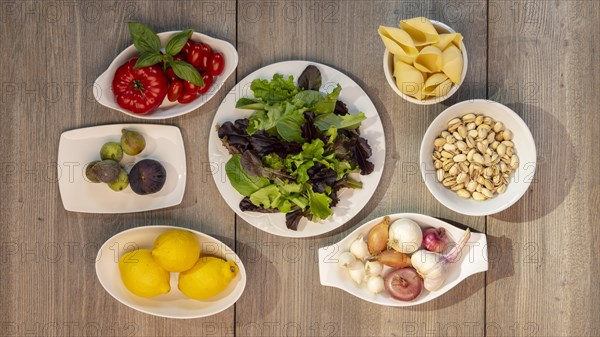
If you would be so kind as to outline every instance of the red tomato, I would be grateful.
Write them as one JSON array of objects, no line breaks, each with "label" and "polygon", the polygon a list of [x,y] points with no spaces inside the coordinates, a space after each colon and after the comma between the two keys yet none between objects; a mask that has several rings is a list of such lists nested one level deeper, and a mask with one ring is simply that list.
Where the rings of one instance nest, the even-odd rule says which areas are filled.
[{"label": "red tomato", "polygon": [[185,80],[183,82],[184,91],[192,93],[192,92],[194,93],[198,91],[199,88],[200,87],[192,83]]},{"label": "red tomato", "polygon": [[168,69],[167,67],[166,74],[167,78],[171,81],[179,80],[179,79],[172,68],[170,66]]},{"label": "red tomato", "polygon": [[217,52],[212,55],[212,56],[209,62],[209,66],[208,70],[209,74],[213,76],[217,76],[221,74],[223,72],[225,64],[224,63],[224,58],[222,54],[218,52]]},{"label": "red tomato", "polygon": [[190,48],[186,55],[187,61],[189,63],[193,66],[196,67],[200,66],[201,62],[201,50],[202,48],[200,44],[196,44],[194,43]]},{"label": "red tomato", "polygon": [[[210,66],[210,60],[212,55],[212,51],[211,47],[206,44],[200,44],[200,61],[199,66],[202,70],[208,70]],[[198,66],[195,65],[195,67],[199,67]]]},{"label": "red tomato", "polygon": [[203,86],[198,88],[197,92],[199,93],[197,94],[203,94],[207,92],[209,90],[213,83],[213,76],[209,74],[205,74],[201,76],[203,77],[204,84]]},{"label": "red tomato", "polygon": [[168,84],[166,75],[159,65],[155,65],[136,69],[134,67],[138,58],[136,57],[131,59],[119,67],[115,73],[112,83],[112,90],[116,100],[117,104],[123,108],[138,114],[146,114],[151,112],[160,106],[167,94],[168,88]]},{"label": "red tomato", "polygon": [[180,53],[184,55],[185,57],[189,52],[189,51],[194,43],[194,42],[188,39],[188,40],[182,49]]},{"label": "red tomato", "polygon": [[172,57],[174,58],[172,59],[176,60],[184,61],[186,60],[186,56],[181,52]]},{"label": "red tomato", "polygon": [[178,100],[178,99],[181,95],[183,91],[184,86],[182,81],[180,80],[176,80],[172,81],[169,87],[168,95],[167,96],[169,101],[174,102]]},{"label": "red tomato", "polygon": [[186,104],[190,102],[191,102],[197,98],[197,93],[195,92],[189,92],[184,89],[183,93],[179,96],[178,102],[182,104]]}]

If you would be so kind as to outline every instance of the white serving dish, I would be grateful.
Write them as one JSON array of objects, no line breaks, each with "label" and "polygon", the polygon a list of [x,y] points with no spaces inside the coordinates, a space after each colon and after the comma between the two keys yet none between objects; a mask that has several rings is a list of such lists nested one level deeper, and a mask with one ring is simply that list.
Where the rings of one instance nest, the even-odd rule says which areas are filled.
[{"label": "white serving dish", "polygon": [[[386,306],[399,307],[413,306],[430,301],[446,293],[466,278],[477,273],[488,271],[487,248],[487,237],[483,234],[471,232],[471,236],[462,251],[461,257],[454,263],[449,266],[448,275],[443,285],[439,290],[431,292],[424,289],[418,297],[411,301],[400,301],[393,298],[384,291],[378,294],[373,294],[367,290],[365,283],[359,286],[351,278],[347,269],[338,265],[338,258],[341,253],[350,250],[351,243],[362,235],[366,238],[370,229],[380,222],[384,217],[379,217],[362,225],[338,243],[318,249],[320,281],[321,285],[339,288],[357,297],[369,302]],[[403,218],[408,218],[416,222],[423,229],[430,227],[438,228],[442,226],[456,243],[464,235],[465,231],[436,218],[425,215],[412,213],[390,214],[391,221]],[[384,268],[382,276],[393,269],[389,267]]]},{"label": "white serving dish", "polygon": [[[160,107],[156,110],[148,114],[136,114],[119,106],[116,101],[112,89],[112,83],[116,70],[129,59],[140,54],[133,44],[128,47],[115,58],[106,71],[95,80],[94,85],[94,95],[97,101],[101,104],[112,109],[120,111],[127,115],[138,118],[151,120],[171,118],[183,115],[192,111],[200,107],[209,101],[223,86],[225,82],[236,69],[238,62],[238,54],[234,46],[226,41],[214,38],[198,32],[194,32],[191,39],[197,42],[201,42],[209,44],[213,50],[223,54],[225,62],[225,66],[222,74],[216,77],[214,83],[207,93],[201,95],[193,101],[187,104],[180,104],[176,102],[170,102],[166,97]],[[170,37],[180,31],[172,31],[156,34],[159,36],[162,46],[165,46]]]},{"label": "white serving dish", "polygon": [[[181,132],[177,126],[144,124],[113,124],[77,129],[63,132],[60,138],[57,163],[58,171],[58,184],[64,208],[69,211],[88,213],[125,213],[146,211],[168,207],[180,204],[183,198],[186,182],[186,161],[185,150]],[[128,172],[135,163],[147,158],[159,161],[165,168],[167,175],[166,183],[159,192],[147,195],[139,195],[134,193],[129,186],[125,190],[117,192],[111,190],[105,183],[92,183],[85,177],[85,168],[89,162],[100,160],[100,150],[103,144],[109,141],[120,142],[122,128],[130,129],[141,133],[146,141],[146,147],[138,156],[129,156],[125,154],[121,164]]]},{"label": "white serving dish", "polygon": [[[186,319],[204,317],[216,314],[228,308],[236,302],[243,292],[246,284],[246,272],[241,260],[233,250],[220,241],[206,234],[191,229],[169,226],[146,226],[129,229],[118,233],[106,241],[101,247],[97,255],[95,267],[98,279],[106,291],[118,301],[138,311],[157,316],[171,318]],[[185,297],[178,288],[178,273],[171,273],[170,285],[172,289],[169,293],[150,298],[145,298],[132,294],[124,285],[121,279],[118,263],[119,258],[125,253],[137,249],[151,249],[156,238],[164,232],[173,229],[180,229],[192,232],[198,240],[201,248],[201,254],[218,257],[235,262],[239,268],[238,273],[223,292],[208,300],[196,300]]]}]

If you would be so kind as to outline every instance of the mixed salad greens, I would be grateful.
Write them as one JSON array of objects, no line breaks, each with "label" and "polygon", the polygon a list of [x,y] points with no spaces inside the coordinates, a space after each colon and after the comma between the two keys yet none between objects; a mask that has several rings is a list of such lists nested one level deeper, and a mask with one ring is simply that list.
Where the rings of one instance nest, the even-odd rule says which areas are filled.
[{"label": "mixed salad greens", "polygon": [[251,84],[254,98],[239,98],[235,108],[256,110],[251,117],[225,123],[218,128],[218,135],[232,156],[226,165],[226,174],[233,187],[244,197],[240,203],[240,210],[267,213],[281,212],[286,214],[286,227],[296,231],[301,217],[324,219],[333,214],[332,208],[339,202],[338,195],[341,188],[362,188],[362,183],[349,177],[350,173],[370,174],[374,169],[374,165],[368,159],[373,152],[367,141],[359,135],[359,128],[365,117],[364,113],[349,114],[346,105],[338,100],[341,90],[339,83],[330,93],[322,94],[319,90],[321,86],[321,73],[315,66],[310,65],[300,74],[297,87],[292,76],[286,77],[276,73],[271,80],[256,79]]}]

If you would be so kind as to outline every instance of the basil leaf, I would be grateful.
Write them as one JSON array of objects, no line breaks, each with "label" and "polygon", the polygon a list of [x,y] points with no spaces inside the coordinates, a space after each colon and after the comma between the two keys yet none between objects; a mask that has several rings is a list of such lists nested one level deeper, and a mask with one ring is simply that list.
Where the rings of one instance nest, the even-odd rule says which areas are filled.
[{"label": "basil leaf", "polygon": [[187,41],[191,38],[193,31],[192,29],[188,29],[181,32],[175,34],[168,42],[165,49],[166,53],[173,56],[179,53],[185,45]]},{"label": "basil leaf", "polygon": [[163,59],[162,55],[159,53],[142,53],[140,57],[138,59],[134,67],[135,69],[139,68],[151,66],[156,64],[162,61]]},{"label": "basil leaf", "polygon": [[142,53],[156,53],[160,52],[161,45],[160,44],[160,40],[157,34],[149,27],[143,24],[131,20],[128,24],[130,34],[134,44],[137,49]]},{"label": "basil leaf", "polygon": [[171,63],[173,70],[178,77],[189,82],[201,87],[204,86],[203,80],[198,71],[190,64],[186,62],[178,60]]}]

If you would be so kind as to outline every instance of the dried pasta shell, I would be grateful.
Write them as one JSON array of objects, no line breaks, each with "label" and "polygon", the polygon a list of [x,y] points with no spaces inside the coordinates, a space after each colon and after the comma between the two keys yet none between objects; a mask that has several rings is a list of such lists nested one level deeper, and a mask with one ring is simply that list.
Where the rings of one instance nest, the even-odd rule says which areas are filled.
[{"label": "dried pasta shell", "polygon": [[462,34],[458,33],[449,33],[445,34],[439,34],[440,40],[436,43],[432,45],[442,50],[443,50],[447,48],[451,43],[458,47],[460,51],[462,48],[462,42],[463,38]]},{"label": "dried pasta shell", "polygon": [[415,68],[423,72],[432,73],[441,72],[443,63],[442,52],[439,48],[432,46],[425,46],[419,53],[415,59],[413,64]]},{"label": "dried pasta shell", "polygon": [[433,25],[427,18],[423,17],[417,17],[412,19],[404,20],[400,21],[400,27],[406,31],[410,35],[413,40],[416,47],[428,45],[433,44],[438,42],[440,38],[438,33]]},{"label": "dried pasta shell", "polygon": [[425,82],[425,78],[421,72],[414,67],[410,65],[405,63],[398,59],[395,59],[394,64],[394,75],[398,89],[405,94],[416,98],[422,100],[424,97],[422,90]]},{"label": "dried pasta shell", "polygon": [[458,83],[460,82],[463,69],[463,59],[462,54],[458,48],[453,45],[449,45],[442,53],[442,71],[451,79],[453,83]]},{"label": "dried pasta shell", "polygon": [[396,56],[400,57],[401,61],[411,64],[418,53],[418,51],[414,44],[412,39],[407,32],[399,28],[380,26],[378,32],[384,44],[389,51]]},{"label": "dried pasta shell", "polygon": [[441,97],[447,95],[451,89],[453,85],[452,81],[443,73],[435,73],[428,78],[425,82],[423,90],[425,96],[430,96]]}]

